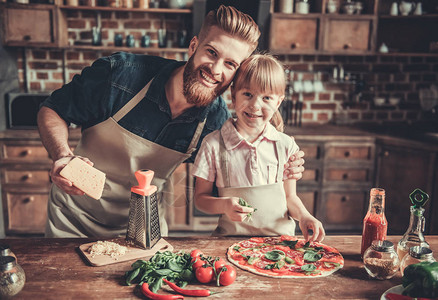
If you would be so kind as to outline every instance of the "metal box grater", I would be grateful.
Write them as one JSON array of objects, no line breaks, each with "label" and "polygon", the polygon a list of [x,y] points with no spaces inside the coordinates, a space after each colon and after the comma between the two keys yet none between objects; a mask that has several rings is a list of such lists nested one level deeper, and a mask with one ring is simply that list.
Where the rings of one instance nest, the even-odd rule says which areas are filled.
[{"label": "metal box grater", "polygon": [[135,176],[139,184],[139,185],[131,188],[131,192],[129,218],[126,237],[126,241],[145,249],[151,249],[161,238],[158,207],[158,202],[157,187],[150,184],[154,176],[154,172],[150,170],[140,170],[135,172]]}]

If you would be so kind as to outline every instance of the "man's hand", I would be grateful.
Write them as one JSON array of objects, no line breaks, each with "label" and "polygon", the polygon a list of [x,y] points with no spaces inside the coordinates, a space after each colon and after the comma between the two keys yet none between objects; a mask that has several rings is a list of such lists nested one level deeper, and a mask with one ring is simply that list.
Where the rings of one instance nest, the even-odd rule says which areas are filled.
[{"label": "man's hand", "polygon": [[305,162],[303,158],[304,156],[304,152],[300,150],[300,151],[291,156],[288,161],[284,166],[284,180],[289,179],[294,179],[298,180],[302,178],[302,174],[305,170],[303,166],[304,162]]},{"label": "man's hand", "polygon": [[[72,182],[61,176],[60,171],[76,156],[69,156],[63,157],[53,162],[52,168],[50,172],[50,176],[53,183],[57,185],[57,186],[68,194],[73,195],[84,195],[85,193],[81,190],[73,186]],[[93,164],[88,158],[77,156],[86,162],[93,167]]]}]

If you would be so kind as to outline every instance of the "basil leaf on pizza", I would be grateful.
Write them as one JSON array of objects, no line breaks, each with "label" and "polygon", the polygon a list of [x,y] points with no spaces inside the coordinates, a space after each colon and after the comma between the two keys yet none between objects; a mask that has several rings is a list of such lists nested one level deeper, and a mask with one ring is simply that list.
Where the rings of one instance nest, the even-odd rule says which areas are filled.
[{"label": "basil leaf on pizza", "polygon": [[321,259],[323,255],[319,253],[312,250],[307,250],[304,254],[303,259],[304,257],[304,260],[309,262],[313,262],[317,261]]},{"label": "basil leaf on pizza", "polygon": [[240,268],[259,275],[278,278],[311,278],[327,276],[343,267],[344,263],[344,259],[337,249],[321,243],[315,242],[309,242],[293,236],[282,235],[284,236],[266,237],[256,237],[238,242],[230,246],[227,251],[227,258],[234,264]]}]

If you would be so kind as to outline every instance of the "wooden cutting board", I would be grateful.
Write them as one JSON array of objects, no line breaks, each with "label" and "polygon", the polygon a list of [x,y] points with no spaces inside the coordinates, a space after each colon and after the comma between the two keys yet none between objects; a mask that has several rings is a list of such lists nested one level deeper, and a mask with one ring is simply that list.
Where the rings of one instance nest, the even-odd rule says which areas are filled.
[{"label": "wooden cutting board", "polygon": [[158,241],[156,245],[150,249],[146,250],[138,248],[127,244],[125,240],[121,238],[122,239],[112,239],[108,241],[117,243],[128,248],[128,251],[122,256],[116,257],[118,258],[113,258],[107,255],[97,255],[92,257],[88,251],[89,247],[97,242],[93,242],[89,243],[80,245],[79,249],[82,254],[86,259],[92,266],[101,266],[133,260],[138,259],[147,259],[151,257],[158,251],[162,252],[167,251],[173,251],[173,246],[166,241],[162,238]]}]

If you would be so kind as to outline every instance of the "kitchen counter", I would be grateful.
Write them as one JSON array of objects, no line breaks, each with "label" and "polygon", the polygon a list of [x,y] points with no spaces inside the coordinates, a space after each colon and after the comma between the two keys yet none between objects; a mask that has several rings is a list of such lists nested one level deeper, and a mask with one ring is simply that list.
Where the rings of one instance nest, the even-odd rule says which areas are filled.
[{"label": "kitchen counter", "polygon": [[[95,241],[97,239],[23,239],[2,239],[0,243],[9,244],[11,249],[16,255],[26,274],[26,283],[23,290],[13,299],[145,299],[136,285],[124,286],[124,274],[135,260],[98,267],[93,267],[88,265],[77,249],[82,244]],[[324,243],[337,248],[345,258],[345,267],[328,277],[320,278],[292,279],[277,279],[260,276],[238,269],[236,281],[232,285],[224,287],[217,287],[213,284],[199,286],[191,284],[191,288],[201,288],[205,287],[220,293],[212,295],[208,299],[368,299],[378,299],[388,289],[401,283],[401,277],[399,273],[390,280],[381,281],[369,278],[359,257],[361,236],[327,236]],[[183,250],[188,251],[198,247],[207,255],[225,257],[226,249],[240,238],[192,237],[170,237],[165,239],[173,246],[175,251]],[[431,248],[435,251],[435,258],[438,258],[438,236],[426,236]],[[392,236],[388,239],[396,244],[401,236]]]}]

